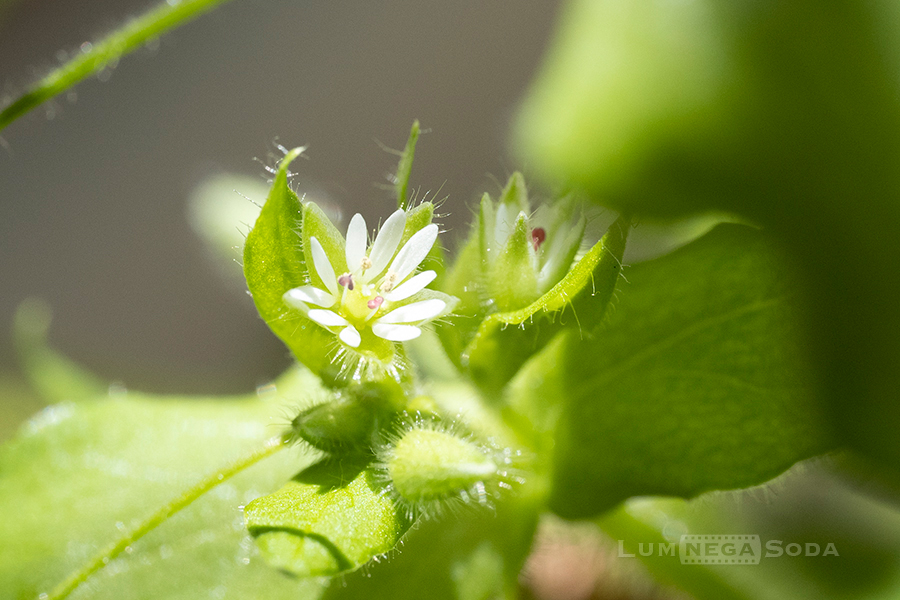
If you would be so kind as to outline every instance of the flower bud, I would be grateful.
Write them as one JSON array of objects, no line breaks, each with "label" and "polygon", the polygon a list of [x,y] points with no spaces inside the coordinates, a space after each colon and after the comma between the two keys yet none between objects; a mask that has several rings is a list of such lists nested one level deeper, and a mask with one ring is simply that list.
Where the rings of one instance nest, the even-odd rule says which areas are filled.
[{"label": "flower bud", "polygon": [[470,439],[430,427],[416,427],[406,432],[389,448],[384,463],[394,491],[405,501],[416,507],[423,508],[423,503],[458,498],[474,498],[483,504],[486,499],[485,483],[497,478],[498,467],[489,454],[489,450]]}]

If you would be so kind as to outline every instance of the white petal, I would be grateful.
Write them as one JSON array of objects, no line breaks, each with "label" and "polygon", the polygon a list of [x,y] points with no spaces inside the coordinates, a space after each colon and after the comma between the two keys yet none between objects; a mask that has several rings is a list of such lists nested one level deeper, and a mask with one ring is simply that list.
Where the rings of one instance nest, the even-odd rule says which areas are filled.
[{"label": "white petal", "polygon": [[338,296],[338,287],[335,274],[332,266],[323,248],[316,237],[311,237],[310,241],[314,265],[316,271],[323,282],[328,289],[334,296]]},{"label": "white petal", "polygon": [[359,346],[361,342],[361,337],[358,331],[350,324],[339,333],[339,338],[346,344],[355,348]]},{"label": "white petal", "polygon": [[425,301],[414,302],[391,311],[379,318],[376,322],[389,324],[404,323],[413,323],[431,319],[440,314],[446,306],[445,301],[438,299],[423,300]]},{"label": "white petal", "polygon": [[327,327],[334,326],[344,326],[348,325],[348,321],[336,313],[330,310],[317,309],[313,309],[308,312],[307,316],[312,320],[319,324]]},{"label": "white petal", "polygon": [[398,282],[402,282],[406,277],[414,271],[425,258],[437,239],[438,231],[438,226],[435,224],[430,224],[413,235],[400,251],[390,267],[390,271],[396,273]]},{"label": "white petal", "polygon": [[383,294],[384,298],[389,301],[399,301],[410,297],[423,289],[437,277],[436,271],[430,270],[416,275],[390,292]]},{"label": "white petal", "polygon": [[495,228],[494,235],[497,248],[502,248],[515,227],[516,217],[514,212],[514,208],[504,203],[500,203],[497,209],[495,220]]},{"label": "white petal", "polygon": [[325,308],[329,308],[334,305],[337,300],[332,294],[309,285],[288,290],[283,296],[284,300],[288,303],[298,308],[306,309],[306,303]]},{"label": "white petal", "polygon": [[351,272],[356,271],[365,255],[368,240],[367,235],[366,223],[361,214],[356,213],[352,218],[349,224],[347,232],[345,253],[348,267]]},{"label": "white petal", "polygon": [[374,324],[372,328],[374,334],[384,339],[391,341],[396,341],[400,342],[415,339],[421,335],[421,328],[409,325],[398,325]]},{"label": "white petal", "polygon": [[384,223],[378,233],[372,247],[369,257],[372,262],[372,266],[367,272],[363,282],[367,282],[381,273],[394,255],[402,237],[406,222],[406,214],[402,209],[398,209]]}]

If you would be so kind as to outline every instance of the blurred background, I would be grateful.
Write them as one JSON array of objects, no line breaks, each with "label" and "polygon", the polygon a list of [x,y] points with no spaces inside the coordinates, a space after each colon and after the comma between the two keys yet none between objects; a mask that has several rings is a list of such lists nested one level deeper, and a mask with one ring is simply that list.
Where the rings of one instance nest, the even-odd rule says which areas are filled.
[{"label": "blurred background", "polygon": [[[13,372],[15,359],[9,336],[15,308],[27,297],[43,297],[53,309],[50,343],[104,378],[149,391],[204,393],[244,392],[280,373],[290,363],[286,350],[259,319],[241,281],[237,262],[221,269],[190,225],[188,202],[197,185],[222,173],[242,174],[245,179],[219,184],[220,197],[252,207],[232,189],[258,201],[265,197],[265,164],[272,164],[276,145],[308,145],[307,159],[295,163],[295,188],[352,214],[359,210],[372,224],[393,209],[392,195],[384,187],[397,159],[378,145],[402,149],[414,118],[428,131],[419,141],[411,183],[423,195],[447,197],[444,244],[451,248],[469,220],[468,203],[521,166],[509,161],[506,146],[508,122],[546,46],[558,8],[558,2],[314,2],[243,0],[229,3],[172,32],[9,126],[0,136],[0,372]],[[56,0],[0,0],[0,95],[11,97],[74,51],[152,5],[146,0],[63,2]]]}]

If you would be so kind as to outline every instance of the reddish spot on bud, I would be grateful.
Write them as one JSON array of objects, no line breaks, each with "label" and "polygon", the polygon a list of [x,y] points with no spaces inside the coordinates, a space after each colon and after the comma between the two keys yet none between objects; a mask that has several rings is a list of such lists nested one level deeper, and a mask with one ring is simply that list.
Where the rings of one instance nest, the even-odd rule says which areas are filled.
[{"label": "reddish spot on bud", "polygon": [[345,273],[338,278],[338,284],[346,288],[351,291],[354,289],[354,284],[351,273]]},{"label": "reddish spot on bud", "polygon": [[531,233],[532,241],[535,250],[538,250],[541,244],[545,241],[546,237],[546,232],[543,228],[539,227],[533,229]]},{"label": "reddish spot on bud", "polygon": [[376,297],[368,301],[367,304],[368,308],[373,310],[378,308],[384,303],[384,298],[380,296],[376,296]]}]

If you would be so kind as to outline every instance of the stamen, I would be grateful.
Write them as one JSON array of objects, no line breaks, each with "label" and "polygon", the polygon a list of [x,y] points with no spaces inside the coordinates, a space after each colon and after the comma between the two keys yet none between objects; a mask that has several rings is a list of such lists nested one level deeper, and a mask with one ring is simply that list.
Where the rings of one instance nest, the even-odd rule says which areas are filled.
[{"label": "stamen", "polygon": [[366,256],[365,256],[361,259],[360,266],[363,271],[364,271],[371,268],[373,264],[370,258]]},{"label": "stamen", "polygon": [[347,288],[348,290],[353,291],[354,289],[354,284],[352,276],[349,272],[342,275],[338,278],[338,284],[342,286]]},{"label": "stamen", "polygon": [[546,231],[542,227],[538,227],[533,229],[531,233],[532,241],[535,251],[537,251],[546,238]]},{"label": "stamen", "polygon": [[376,297],[368,301],[367,304],[368,308],[373,310],[378,308],[384,303],[384,298],[380,296],[376,296]]},{"label": "stamen", "polygon": [[394,271],[389,271],[386,275],[379,289],[383,292],[389,292],[392,290],[397,279],[397,275]]}]

